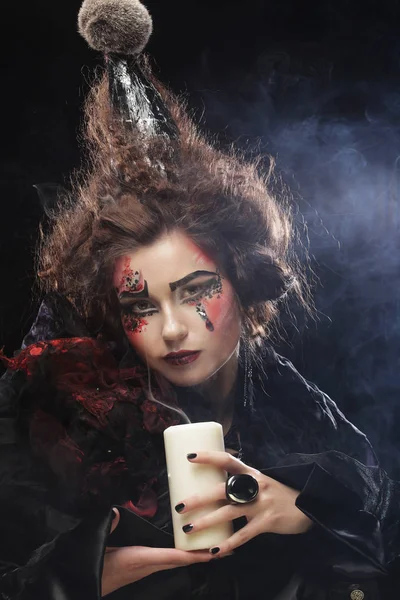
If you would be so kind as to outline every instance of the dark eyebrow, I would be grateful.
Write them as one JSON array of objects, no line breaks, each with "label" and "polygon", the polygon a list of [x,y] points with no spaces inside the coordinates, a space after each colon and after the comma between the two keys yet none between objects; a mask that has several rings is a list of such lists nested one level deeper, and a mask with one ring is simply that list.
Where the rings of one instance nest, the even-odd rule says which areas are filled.
[{"label": "dark eyebrow", "polygon": [[171,291],[175,291],[176,289],[185,285],[194,279],[201,276],[210,275],[217,276],[218,274],[217,273],[204,270],[199,270],[189,274],[181,279],[176,281],[169,284],[170,286]]}]

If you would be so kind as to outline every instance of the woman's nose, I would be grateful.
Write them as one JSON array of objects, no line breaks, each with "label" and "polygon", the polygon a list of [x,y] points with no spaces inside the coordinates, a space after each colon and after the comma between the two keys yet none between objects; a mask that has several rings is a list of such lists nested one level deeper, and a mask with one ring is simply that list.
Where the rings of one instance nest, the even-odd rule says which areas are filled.
[{"label": "woman's nose", "polygon": [[184,339],[187,335],[188,331],[186,325],[171,315],[165,320],[162,333],[162,336],[165,341],[173,341],[180,340]]}]

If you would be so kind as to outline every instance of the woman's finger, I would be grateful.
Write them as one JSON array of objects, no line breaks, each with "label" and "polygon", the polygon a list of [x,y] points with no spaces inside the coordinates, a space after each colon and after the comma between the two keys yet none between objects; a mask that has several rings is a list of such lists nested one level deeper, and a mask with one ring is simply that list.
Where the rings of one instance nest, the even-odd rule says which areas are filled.
[{"label": "woman's finger", "polygon": [[193,564],[199,562],[209,562],[209,553],[207,549],[203,550],[195,551],[186,551],[175,549],[158,549],[157,558],[157,565],[162,561],[166,564],[172,565],[173,567],[182,566]]},{"label": "woman's finger", "polygon": [[225,482],[219,484],[212,489],[209,494],[205,495],[194,495],[188,498],[184,499],[175,506],[175,510],[180,514],[183,514],[198,508],[206,506],[207,504],[214,503],[219,501],[226,500]]},{"label": "woman's finger", "polygon": [[229,554],[236,548],[244,544],[249,541],[258,534],[258,527],[254,520],[251,520],[242,528],[236,532],[229,538],[223,542],[217,547],[210,548],[210,554],[214,556],[223,556]]},{"label": "woman's finger", "polygon": [[140,546],[122,547],[119,552],[124,564],[129,568],[148,567],[146,566],[158,567],[162,565],[171,565],[171,568],[193,564],[199,562],[207,562],[211,559],[208,550],[196,551],[189,552],[172,548],[156,548]]},{"label": "woman's finger", "polygon": [[203,517],[196,519],[193,523],[189,522],[182,527],[183,531],[188,534],[197,532],[204,529],[223,523],[228,522],[243,516],[247,516],[248,508],[245,508],[246,505],[228,505],[222,507]]},{"label": "woman's finger", "polygon": [[188,460],[193,463],[206,464],[211,464],[224,470],[231,474],[239,474],[246,473],[254,475],[256,474],[260,474],[260,472],[248,466],[237,458],[226,452],[210,451],[201,451],[201,452],[189,454],[187,456]]}]

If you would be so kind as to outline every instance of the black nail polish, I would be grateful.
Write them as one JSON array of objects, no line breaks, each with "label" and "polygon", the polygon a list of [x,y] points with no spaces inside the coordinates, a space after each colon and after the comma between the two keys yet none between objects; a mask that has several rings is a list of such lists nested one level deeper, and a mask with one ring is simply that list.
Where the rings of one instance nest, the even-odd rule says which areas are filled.
[{"label": "black nail polish", "polygon": [[185,504],[184,503],[180,503],[175,506],[175,508],[176,512],[180,513],[185,507]]},{"label": "black nail polish", "polygon": [[182,527],[183,532],[185,533],[189,533],[193,529],[193,525],[191,524],[187,524]]},{"label": "black nail polish", "polygon": [[220,552],[220,548],[219,547],[215,547],[211,549],[210,548],[210,553],[214,555]]},{"label": "black nail polish", "polygon": [[187,454],[187,459],[191,460],[196,458],[197,456],[197,454],[195,453],[189,453],[191,454]]}]

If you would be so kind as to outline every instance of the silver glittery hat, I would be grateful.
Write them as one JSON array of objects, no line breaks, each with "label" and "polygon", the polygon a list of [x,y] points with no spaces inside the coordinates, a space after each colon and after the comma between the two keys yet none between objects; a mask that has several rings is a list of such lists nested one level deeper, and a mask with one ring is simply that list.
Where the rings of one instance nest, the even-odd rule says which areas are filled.
[{"label": "silver glittery hat", "polygon": [[110,98],[114,106],[119,112],[124,121],[142,134],[151,136],[164,135],[174,139],[178,138],[178,129],[161,96],[146,73],[142,53],[146,46],[152,32],[152,19],[146,7],[138,0],[85,0],[81,7],[78,18],[79,31],[91,48],[100,51],[104,54],[108,71],[110,90]]}]

